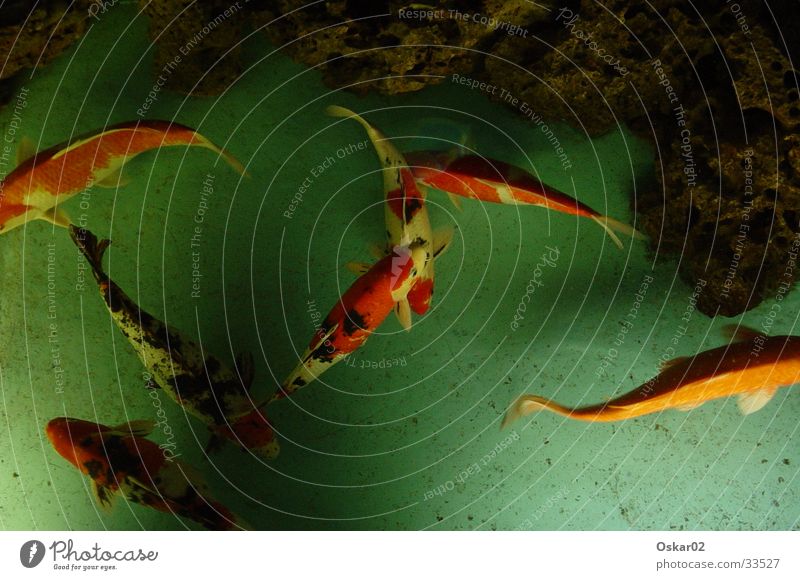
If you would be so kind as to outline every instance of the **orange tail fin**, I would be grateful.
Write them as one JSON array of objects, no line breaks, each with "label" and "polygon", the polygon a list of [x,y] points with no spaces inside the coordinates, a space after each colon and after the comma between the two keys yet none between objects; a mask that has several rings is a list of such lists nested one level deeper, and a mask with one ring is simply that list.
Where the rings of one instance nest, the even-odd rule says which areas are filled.
[{"label": "orange tail fin", "polygon": [[533,395],[523,395],[509,408],[504,418],[501,428],[505,428],[514,422],[523,417],[542,410],[547,410],[560,415],[567,416],[571,415],[571,410],[545,398]]}]

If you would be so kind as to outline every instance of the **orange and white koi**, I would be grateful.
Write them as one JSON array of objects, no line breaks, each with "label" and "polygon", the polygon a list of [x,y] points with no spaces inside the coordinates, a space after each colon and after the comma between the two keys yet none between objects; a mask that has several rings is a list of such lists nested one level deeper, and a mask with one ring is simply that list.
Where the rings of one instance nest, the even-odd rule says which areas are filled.
[{"label": "orange and white koi", "polygon": [[91,479],[94,496],[103,508],[110,509],[114,498],[119,494],[129,501],[167,513],[175,514],[192,520],[212,530],[227,530],[246,529],[245,524],[227,508],[212,498],[202,480],[189,465],[171,457],[167,458],[158,444],[145,438],[153,428],[153,422],[134,421],[113,427],[74,418],[60,417],[48,422],[45,432],[53,447],[59,454]]},{"label": "orange and white koi", "polygon": [[70,198],[93,185],[104,187],[116,187],[123,184],[120,174],[126,162],[146,151],[167,146],[197,146],[209,149],[221,156],[237,171],[244,174],[244,166],[232,156],[192,129],[175,123],[155,120],[123,123],[80,137],[69,143],[59,144],[37,153],[30,151],[31,146],[26,139],[19,147],[17,155],[18,165],[0,184],[0,233],[9,231],[34,219],[42,219],[64,227],[70,226],[70,219],[60,206]]},{"label": "orange and white koi", "polygon": [[323,321],[295,369],[290,374],[276,393],[273,400],[287,396],[316,379],[325,371],[363,345],[371,334],[377,329],[393,309],[396,303],[404,299],[423,271],[426,263],[425,250],[420,246],[396,247],[391,254],[378,261],[349,287]]},{"label": "orange and white koi", "polygon": [[779,388],[787,387],[800,382],[800,336],[780,336],[768,337],[751,329],[736,326],[725,329],[734,337],[731,344],[705,351],[691,357],[684,357],[668,361],[658,375],[636,389],[606,403],[580,408],[568,408],[542,397],[527,394],[517,400],[505,416],[504,427],[519,418],[541,410],[546,410],[573,419],[592,422],[604,422],[619,421],[672,409],[688,411],[717,398],[737,396],[739,410],[746,415],[756,412],[768,403]]},{"label": "orange and white koi", "polygon": [[640,239],[645,237],[632,227],[608,216],[604,216],[587,205],[560,191],[545,184],[522,168],[504,162],[473,155],[454,155],[448,152],[432,151],[419,151],[405,154],[416,180],[422,185],[446,192],[455,205],[459,205],[454,195],[488,202],[513,205],[531,205],[544,207],[551,210],[591,219],[601,226],[618,247],[623,247],[615,231]]},{"label": "orange and white koi", "polygon": [[[403,327],[407,330],[411,327],[410,309],[420,315],[426,313],[430,306],[434,287],[434,260],[449,246],[453,233],[452,228],[445,228],[432,233],[424,196],[420,190],[402,154],[383,133],[359,115],[344,107],[328,106],[327,113],[332,116],[355,119],[364,128],[372,143],[382,166],[385,200],[384,211],[387,235],[387,245],[385,250],[372,252],[379,258],[387,254],[392,247],[416,244],[426,251],[426,266],[419,279],[406,298],[400,301],[395,307],[396,314]],[[359,275],[370,267],[362,263],[350,263],[349,268]]]},{"label": "orange and white koi", "polygon": [[70,226],[70,234],[74,242],[89,263],[103,299],[115,323],[133,347],[151,376],[150,388],[162,388],[169,396],[190,413],[203,421],[212,433],[212,447],[224,438],[263,458],[271,459],[277,456],[279,448],[274,431],[258,406],[254,404],[248,392],[253,380],[253,365],[250,355],[240,356],[237,365],[241,372],[241,377],[215,356],[205,351],[191,339],[182,335],[139,307],[103,270],[102,259],[110,240],[99,240],[88,230]]}]

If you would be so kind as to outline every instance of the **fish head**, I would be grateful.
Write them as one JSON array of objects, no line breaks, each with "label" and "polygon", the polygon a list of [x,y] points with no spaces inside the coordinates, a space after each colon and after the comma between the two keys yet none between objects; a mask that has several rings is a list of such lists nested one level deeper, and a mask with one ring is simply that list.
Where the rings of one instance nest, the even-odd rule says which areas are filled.
[{"label": "fish head", "polygon": [[250,413],[240,417],[233,421],[223,429],[222,435],[263,459],[273,459],[277,457],[280,448],[273,429],[261,410],[257,408]]},{"label": "fish head", "polygon": [[55,450],[65,459],[79,469],[88,461],[96,457],[98,453],[102,454],[102,448],[97,444],[101,441],[101,434],[109,429],[105,426],[89,421],[64,417],[59,417],[49,421],[45,429],[46,434]]},{"label": "fish head", "polygon": [[405,298],[418,279],[421,277],[427,266],[427,252],[422,244],[415,243],[408,246],[394,246],[391,256],[386,257],[391,260],[391,273],[390,288],[393,300],[398,301]]}]

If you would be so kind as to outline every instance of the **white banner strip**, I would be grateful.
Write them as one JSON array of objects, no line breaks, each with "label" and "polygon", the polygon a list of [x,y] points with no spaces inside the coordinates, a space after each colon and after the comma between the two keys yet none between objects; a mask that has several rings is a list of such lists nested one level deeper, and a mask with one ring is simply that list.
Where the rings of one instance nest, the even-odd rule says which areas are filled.
[{"label": "white banner strip", "polygon": [[687,575],[708,578],[800,578],[800,536],[795,532],[434,532],[239,532],[1,532],[0,541],[0,578],[86,577],[142,580],[154,574],[159,578],[180,578],[196,572],[203,578],[246,578],[255,573],[267,578],[384,579],[435,578],[434,573],[444,578],[474,577],[501,578],[514,574],[522,578],[573,577],[579,573],[601,578],[667,578]]}]

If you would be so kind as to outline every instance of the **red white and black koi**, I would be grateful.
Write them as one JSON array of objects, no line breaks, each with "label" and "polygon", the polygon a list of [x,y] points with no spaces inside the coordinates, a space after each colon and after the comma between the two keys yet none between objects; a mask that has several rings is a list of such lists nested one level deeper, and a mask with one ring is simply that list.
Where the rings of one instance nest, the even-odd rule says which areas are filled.
[{"label": "red white and black koi", "polygon": [[253,364],[249,355],[239,357],[237,366],[241,371],[241,378],[215,356],[204,353],[195,342],[171,329],[135,304],[116,283],[102,269],[102,256],[111,241],[105,240],[99,241],[90,231],[70,225],[70,235],[91,267],[102,297],[116,325],[129,341],[152,376],[150,387],[160,387],[174,400],[189,412],[203,421],[217,438],[230,440],[264,458],[274,458],[280,451],[273,429],[258,407],[254,405],[248,391],[253,379]]},{"label": "red white and black koi", "polygon": [[[426,251],[426,266],[419,279],[406,298],[400,301],[395,307],[397,316],[403,327],[408,329],[412,326],[410,310],[422,315],[429,309],[434,286],[434,261],[448,246],[452,238],[453,230],[449,227],[432,233],[424,196],[417,184],[402,154],[383,133],[359,115],[343,107],[331,106],[326,109],[330,116],[353,118],[366,130],[382,166],[385,201],[384,211],[387,235],[387,250],[374,252],[380,258],[393,247],[416,244]],[[353,263],[348,266],[356,273],[364,273],[370,267],[362,263]]]},{"label": "red white and black koi", "polygon": [[425,266],[426,261],[425,250],[418,246],[394,248],[392,254],[381,259],[355,281],[342,296],[323,321],[295,369],[290,374],[272,400],[287,396],[316,379],[328,369],[364,344],[369,336],[378,328],[399,301],[403,300],[418,279]]}]

